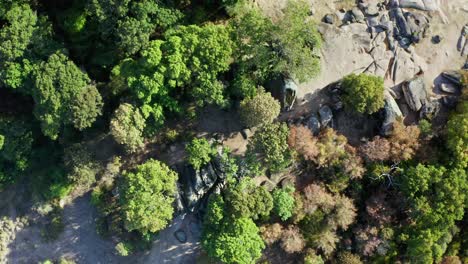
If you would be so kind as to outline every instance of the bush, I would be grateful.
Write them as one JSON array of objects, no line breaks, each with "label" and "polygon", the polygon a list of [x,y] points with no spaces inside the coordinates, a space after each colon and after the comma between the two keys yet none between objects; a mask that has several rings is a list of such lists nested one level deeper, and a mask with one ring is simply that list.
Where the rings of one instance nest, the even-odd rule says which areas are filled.
[{"label": "bush", "polygon": [[198,170],[204,165],[209,163],[211,159],[212,155],[216,154],[216,149],[212,147],[212,145],[204,138],[194,138],[191,143],[187,145],[186,150],[188,154],[188,162],[197,170]]},{"label": "bush", "polygon": [[358,256],[347,251],[343,251],[345,252],[340,252],[338,255],[338,263],[341,264],[362,264],[362,262]]},{"label": "bush", "polygon": [[271,245],[280,239],[283,231],[283,227],[279,224],[277,223],[273,223],[275,224],[261,226],[260,229],[261,235],[264,241],[267,245]]},{"label": "bush", "polygon": [[284,230],[281,236],[281,247],[288,253],[295,253],[300,252],[304,249],[305,245],[305,241],[298,227],[293,226],[289,226],[286,230]]},{"label": "bush", "polygon": [[295,204],[294,196],[293,195],[294,191],[294,187],[288,186],[282,189],[278,189],[273,192],[273,203],[274,205],[273,210],[275,214],[279,216],[282,221],[285,221],[291,217],[292,215]]},{"label": "bush", "polygon": [[280,113],[281,107],[279,102],[271,96],[271,94],[263,90],[259,90],[257,95],[251,98],[246,98],[241,102],[240,111],[240,116],[242,121],[245,126],[250,127],[254,127],[267,124],[272,123],[275,118],[277,118]]},{"label": "bush", "polygon": [[119,242],[115,247],[115,248],[117,255],[122,256],[127,256],[131,255],[133,251],[133,247],[130,243],[124,242]]},{"label": "bush", "polygon": [[343,94],[343,101],[345,106],[356,111],[360,113],[364,113],[371,114],[381,109],[384,105],[384,83],[382,78],[375,76],[363,74],[355,75],[357,74],[352,74],[345,77],[342,82]]}]

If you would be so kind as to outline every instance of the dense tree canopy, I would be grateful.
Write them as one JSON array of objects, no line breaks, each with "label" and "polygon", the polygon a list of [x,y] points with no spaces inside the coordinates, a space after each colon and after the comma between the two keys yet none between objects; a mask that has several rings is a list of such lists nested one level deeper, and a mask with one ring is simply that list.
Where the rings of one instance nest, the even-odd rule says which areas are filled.
[{"label": "dense tree canopy", "polygon": [[110,132],[114,138],[119,144],[123,145],[125,149],[129,152],[135,152],[139,148],[143,146],[143,132],[145,125],[144,119],[139,110],[134,108],[131,104],[125,103],[119,106],[110,122]]},{"label": "dense tree canopy", "polygon": [[381,109],[384,105],[384,86],[383,79],[380,77],[369,75],[363,74],[355,75],[357,74],[352,74],[345,77],[342,82],[342,86],[344,94],[343,97],[343,101],[348,108],[353,109],[360,113],[364,113],[371,114]]},{"label": "dense tree canopy", "polygon": [[131,231],[136,230],[144,234],[149,232],[154,233],[165,227],[171,219],[174,210],[172,206],[176,191],[177,174],[164,164],[159,161],[150,159],[143,164],[136,167],[134,171],[124,173],[123,177],[123,181],[120,187],[120,202],[126,230]]}]

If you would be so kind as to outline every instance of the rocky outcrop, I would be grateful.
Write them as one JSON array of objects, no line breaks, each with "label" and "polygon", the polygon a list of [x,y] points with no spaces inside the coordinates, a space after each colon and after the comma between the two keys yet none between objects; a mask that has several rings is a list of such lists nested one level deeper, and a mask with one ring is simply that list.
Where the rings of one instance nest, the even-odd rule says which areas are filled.
[{"label": "rocky outcrop", "polygon": [[426,102],[427,100],[427,93],[425,85],[423,80],[421,77],[417,77],[403,84],[403,92],[405,99],[406,102],[411,109],[411,110],[415,111],[419,111]]},{"label": "rocky outcrop", "polygon": [[183,165],[179,170],[179,181],[180,183],[179,188],[181,189],[180,202],[183,206],[183,211],[188,211],[193,212],[210,193],[218,191],[225,183],[226,177],[226,165],[223,163],[221,151],[220,149],[220,153],[207,164],[197,171],[190,165]]},{"label": "rocky outcrop", "polygon": [[439,5],[437,0],[394,0],[392,1],[394,6],[398,6],[402,8],[412,8],[421,10],[426,11],[436,11],[439,9]]},{"label": "rocky outcrop", "polygon": [[392,131],[392,125],[397,119],[398,118],[403,116],[403,115],[396,101],[395,100],[388,91],[385,91],[384,97],[385,99],[385,105],[383,110],[384,114],[384,119],[382,123],[381,131],[382,135],[390,135]]},{"label": "rocky outcrop", "polygon": [[324,105],[319,109],[320,123],[322,127],[332,126],[333,118],[333,114],[331,109],[328,105]]}]

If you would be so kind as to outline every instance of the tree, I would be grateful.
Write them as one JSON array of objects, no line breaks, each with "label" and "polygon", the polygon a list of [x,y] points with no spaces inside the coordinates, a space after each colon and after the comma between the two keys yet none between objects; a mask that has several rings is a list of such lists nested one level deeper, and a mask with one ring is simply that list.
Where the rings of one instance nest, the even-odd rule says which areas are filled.
[{"label": "tree", "polygon": [[120,144],[124,146],[127,151],[131,153],[136,151],[139,148],[143,146],[143,130],[145,126],[144,119],[139,110],[134,108],[133,106],[127,103],[125,103],[120,105],[118,109],[116,110],[112,119],[110,123],[110,132],[116,141]]},{"label": "tree", "polygon": [[447,124],[447,145],[448,147],[456,158],[461,167],[467,167],[468,163],[468,104],[468,100],[465,99],[457,105],[457,110],[451,115]]},{"label": "tree", "polygon": [[305,241],[298,227],[294,226],[289,226],[288,228],[284,230],[281,236],[281,247],[288,253],[295,253],[300,252],[304,249],[305,245]]},{"label": "tree", "polygon": [[251,178],[242,178],[240,181],[229,188],[225,192],[225,196],[226,206],[229,212],[237,218],[245,217],[254,219],[255,220],[261,218],[268,218],[273,207],[273,199],[270,193],[262,186],[256,186],[254,182]]},{"label": "tree", "polygon": [[454,168],[450,170],[440,166],[427,166],[420,164],[415,167],[410,167],[404,170],[402,180],[402,190],[409,202],[411,211],[410,217],[414,223],[407,227],[406,232],[408,239],[406,243],[407,247],[406,253],[409,259],[418,263],[429,262],[440,262],[449,241],[443,242],[442,238],[450,234],[450,230],[455,226],[455,221],[462,220],[464,213],[464,208],[466,207],[468,186],[466,170],[459,168]]},{"label": "tree", "polygon": [[246,264],[253,263],[261,256],[261,252],[265,247],[263,242],[258,233],[259,229],[251,219],[247,218],[236,218],[229,222],[224,224],[217,235],[211,239],[202,241],[202,244],[209,255],[218,259],[224,263],[231,264]]},{"label": "tree", "polygon": [[124,173],[122,183],[119,188],[121,209],[125,226],[128,231],[136,230],[143,234],[154,233],[164,228],[172,218],[174,210],[172,204],[174,202],[177,189],[176,184],[178,175],[164,164],[156,160],[151,159],[143,164],[136,167],[133,171]]},{"label": "tree", "polygon": [[198,170],[204,165],[209,163],[211,159],[212,155],[216,154],[216,149],[214,149],[210,143],[204,138],[194,138],[191,143],[186,146],[186,150],[188,154],[188,160],[191,165],[197,170]]},{"label": "tree", "polygon": [[232,51],[228,32],[225,26],[209,24],[202,27],[192,25],[173,28],[165,33],[165,40],[155,40],[150,42],[146,48],[141,51],[142,57],[138,60],[127,59],[113,69],[112,82],[119,87],[123,86],[127,88],[138,103],[137,105],[150,126],[156,128],[164,124],[165,111],[178,112],[180,108],[176,95],[180,96],[184,95],[193,98],[198,105],[213,104],[223,105],[225,101],[224,96],[224,85],[217,79],[219,74],[227,70]]},{"label": "tree", "polygon": [[345,106],[360,113],[372,114],[380,109],[384,106],[384,83],[382,78],[380,77],[364,74],[350,74],[344,78],[342,82],[343,96],[343,102]]},{"label": "tree", "polygon": [[278,223],[274,223],[274,224],[260,226],[260,230],[263,241],[268,245],[271,245],[278,241],[281,237],[281,235],[283,231],[283,227]]},{"label": "tree", "polygon": [[276,189],[273,193],[272,198],[273,196],[273,203],[274,205],[273,210],[275,214],[279,216],[282,221],[285,221],[291,217],[292,215],[295,204],[295,200],[293,195],[294,191],[294,187],[288,186],[285,187],[281,189]]},{"label": "tree", "polygon": [[385,138],[382,138],[378,136],[377,136],[371,141],[369,141],[362,145],[361,145],[359,149],[361,153],[364,157],[366,161],[372,162],[377,161],[385,161],[389,159],[390,157],[391,145],[390,141]]},{"label": "tree", "polygon": [[341,264],[361,264],[363,263],[358,256],[348,251],[343,251],[338,254],[338,263]]},{"label": "tree", "polygon": [[242,217],[239,218],[231,214],[227,213],[225,201],[221,195],[213,195],[208,202],[207,211],[203,223],[202,246],[209,255],[225,263],[233,263],[231,264],[244,263],[246,264],[255,262],[261,256],[261,252],[265,246],[259,234],[259,229],[250,218]]},{"label": "tree", "polygon": [[389,140],[391,145],[390,152],[390,156],[391,160],[396,161],[402,161],[411,159],[416,153],[416,152],[420,146],[419,141],[420,129],[416,126],[405,126],[402,121],[397,121],[393,123],[393,130]]},{"label": "tree", "polygon": [[241,103],[240,110],[240,116],[243,123],[245,125],[248,127],[254,127],[271,123],[277,118],[280,113],[280,109],[281,107],[279,102],[271,96],[271,94],[264,91],[265,90],[261,90],[252,98],[248,98],[244,99]]},{"label": "tree", "polygon": [[283,11],[284,15],[275,24],[259,10],[255,8],[247,7],[232,20],[233,36],[236,43],[236,59],[243,70],[241,72],[251,72],[253,79],[260,83],[273,76],[281,74],[293,77],[303,82],[315,76],[320,70],[318,51],[321,45],[321,39],[314,23],[308,16],[309,7],[305,1],[298,0],[296,1],[289,1],[286,7]]},{"label": "tree", "polygon": [[[87,75],[81,71],[78,67],[63,54],[59,52],[50,56],[47,62],[42,62],[34,73],[34,88],[32,91],[32,96],[36,104],[34,111],[35,116],[41,121],[41,126],[43,133],[53,139],[56,139],[60,130],[64,125],[73,124],[76,128],[81,130],[91,125],[101,110],[98,108],[102,107],[101,99],[97,91],[91,91],[97,89],[93,86],[89,86],[90,81]],[[86,95],[87,98],[92,100],[92,103],[83,99],[83,92],[87,92],[91,95]],[[81,110],[86,108],[88,111]]]},{"label": "tree", "polygon": [[300,154],[302,155],[304,159],[309,161],[313,161],[319,153],[317,145],[317,138],[313,136],[312,131],[308,128],[304,126],[300,125],[301,126],[292,126],[290,130],[290,134],[288,139],[288,143],[291,148],[296,150]]},{"label": "tree", "polygon": [[270,123],[272,124],[267,124],[259,128],[249,142],[247,152],[258,155],[263,164],[263,166],[267,168],[272,172],[277,172],[289,166],[291,162],[291,152],[287,143],[289,132],[287,125],[283,123]]},{"label": "tree", "polygon": [[0,137],[1,141],[0,154],[0,190],[6,185],[15,181],[29,167],[30,163],[33,141],[33,136],[30,121],[19,118],[17,119],[10,117],[0,116]]}]

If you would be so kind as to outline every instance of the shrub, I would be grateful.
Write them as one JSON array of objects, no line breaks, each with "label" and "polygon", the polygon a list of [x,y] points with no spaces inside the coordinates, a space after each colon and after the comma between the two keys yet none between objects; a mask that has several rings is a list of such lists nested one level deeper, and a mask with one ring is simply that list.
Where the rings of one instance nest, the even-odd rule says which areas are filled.
[{"label": "shrub", "polygon": [[130,243],[124,242],[119,242],[115,247],[115,248],[117,255],[122,256],[127,256],[131,255],[133,251],[133,247]]},{"label": "shrub", "polygon": [[280,114],[280,109],[281,107],[279,102],[271,96],[271,94],[263,90],[259,90],[257,94],[253,97],[244,99],[241,103],[240,110],[240,116],[243,123],[245,125],[248,127],[254,127],[267,124],[272,123],[275,118]]},{"label": "shrub", "polygon": [[382,78],[375,76],[363,74],[355,75],[357,74],[352,74],[345,77],[342,82],[343,92],[343,102],[345,106],[356,111],[360,113],[364,113],[371,114],[381,109],[384,105],[384,83]]},{"label": "shrub", "polygon": [[345,252],[340,252],[338,255],[338,263],[341,264],[362,264],[362,262],[358,256],[349,252],[350,251],[343,251]]},{"label": "shrub", "polygon": [[188,154],[188,160],[191,165],[197,170],[198,170],[204,165],[210,162],[212,155],[216,154],[216,149],[214,149],[210,143],[204,138],[196,138],[191,141],[191,143],[187,145],[186,150]]},{"label": "shrub", "polygon": [[275,224],[265,225],[260,227],[260,229],[261,235],[264,241],[267,245],[271,245],[280,239],[281,235],[283,231],[283,227],[278,223],[273,223]]},{"label": "shrub", "polygon": [[304,264],[324,264],[324,262],[321,256],[316,254],[315,251],[312,250],[308,250],[304,258]]},{"label": "shrub", "polygon": [[274,206],[273,209],[274,213],[279,216],[282,221],[285,221],[291,217],[294,207],[294,197],[293,195],[294,191],[294,187],[288,186],[282,189],[278,189],[273,192],[273,202]]}]

